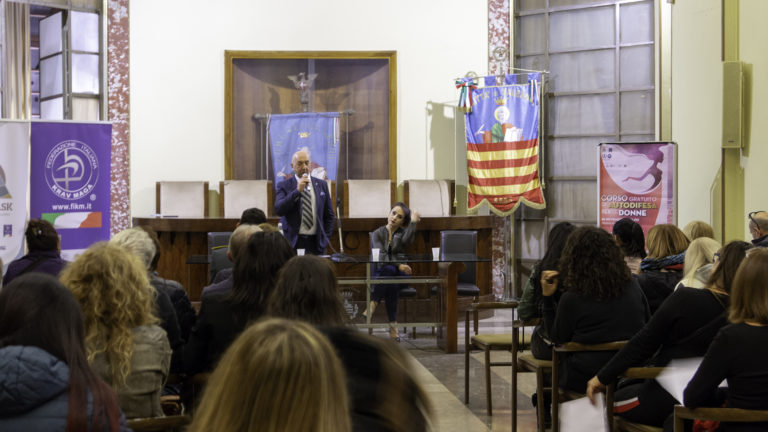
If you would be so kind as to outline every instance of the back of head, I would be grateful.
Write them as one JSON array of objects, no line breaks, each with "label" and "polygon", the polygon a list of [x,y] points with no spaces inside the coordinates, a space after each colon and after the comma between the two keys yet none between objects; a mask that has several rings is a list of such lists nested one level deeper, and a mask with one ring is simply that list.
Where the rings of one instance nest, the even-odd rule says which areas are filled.
[{"label": "back of head", "polygon": [[684,267],[684,277],[687,278],[693,275],[698,269],[707,264],[712,263],[715,253],[717,253],[721,246],[716,240],[708,237],[700,237],[691,242],[686,252]]},{"label": "back of head", "polygon": [[110,239],[110,243],[123,247],[129,252],[140,258],[146,270],[150,269],[156,253],[156,247],[149,234],[145,230],[135,227],[120,232]]},{"label": "back of head", "polygon": [[244,210],[239,221],[239,225],[258,225],[267,221],[266,215],[261,209],[255,208],[249,208]]},{"label": "back of head", "polygon": [[690,241],[694,241],[696,239],[704,237],[714,239],[714,231],[712,227],[707,223],[702,221],[692,221],[683,228],[683,232]]},{"label": "back of head", "polygon": [[551,229],[548,238],[547,245],[547,249],[538,267],[538,271],[545,270],[557,270],[562,253],[569,236],[577,227],[568,222],[560,222]]},{"label": "back of head", "polygon": [[[29,273],[18,277],[0,291],[0,348],[12,345],[33,346],[43,350],[67,364],[69,368],[69,392],[67,422],[67,430],[86,430],[88,425],[110,425],[111,430],[117,430],[118,412],[117,401],[111,390],[92,371],[87,360],[84,345],[84,324],[80,306],[68,289],[52,276],[40,273]],[[92,404],[100,415],[88,416],[88,394],[92,396]]]},{"label": "back of head", "polygon": [[239,249],[238,255],[234,263],[233,278],[233,287],[230,297],[240,313],[244,313],[250,318],[257,318],[265,312],[268,300],[276,283],[278,273],[280,269],[295,253],[286,239],[278,232],[256,232],[250,236],[245,245]]},{"label": "back of head", "polygon": [[266,319],[258,322],[246,329],[229,348],[209,380],[190,431],[236,431],[257,430],[267,432],[289,431],[346,432],[350,430],[349,412],[344,373],[340,362],[327,338],[307,323],[279,319]]},{"label": "back of head", "polygon": [[578,228],[570,235],[566,243],[560,262],[560,281],[566,289],[580,295],[604,299],[619,297],[624,287],[631,279],[631,274],[618,245],[607,231],[599,228],[586,226]]},{"label": "back of head", "polygon": [[100,242],[91,246],[64,270],[60,276],[61,281],[72,293],[80,305],[84,315],[86,347],[90,361],[100,352],[105,352],[108,358],[116,360],[111,365],[113,373],[112,384],[123,383],[129,372],[133,338],[131,328],[154,323],[158,320],[152,315],[153,291],[149,283],[146,270],[138,258],[122,247],[115,244]]},{"label": "back of head", "polygon": [[346,314],[337,285],[336,276],[328,261],[313,255],[306,255],[293,257],[282,267],[274,290],[269,300],[268,313],[272,316],[306,321],[314,325],[339,326],[344,324],[346,320]]},{"label": "back of head", "polygon": [[145,231],[152,241],[155,248],[155,253],[150,264],[149,269],[150,272],[154,272],[157,268],[158,263],[161,255],[161,246],[158,235],[155,230],[151,227],[143,225],[139,225],[134,227]]},{"label": "back of head", "polygon": [[229,242],[229,251],[232,261],[235,261],[241,249],[245,245],[252,234],[262,231],[260,227],[256,225],[239,225],[234,231],[230,237]]},{"label": "back of head", "polygon": [[647,240],[648,254],[648,258],[656,259],[679,254],[685,252],[690,242],[683,232],[673,224],[662,224],[656,225],[649,230]]},{"label": "back of head", "polygon": [[271,224],[267,222],[265,222],[258,225],[258,226],[262,231],[267,232],[279,232],[278,228],[274,225]]},{"label": "back of head", "polygon": [[52,224],[47,221],[40,219],[31,219],[28,224],[25,233],[25,238],[30,252],[37,251],[53,251],[58,249],[59,243],[59,237],[57,232],[54,228]]},{"label": "back of head", "polygon": [[723,247],[717,252],[719,257],[707,283],[707,287],[713,287],[727,292],[731,291],[733,282],[738,269],[742,262],[746,256],[748,251],[754,248],[752,244],[741,241],[731,241]]},{"label": "back of head", "polygon": [[646,256],[645,247],[645,237],[641,226],[636,222],[629,218],[624,218],[617,221],[613,226],[612,233],[620,245],[625,256],[630,257],[636,257],[643,258]]},{"label": "back of head", "polygon": [[730,312],[729,317],[730,321],[735,323],[746,322],[768,325],[768,292],[765,288],[765,282],[768,278],[768,250],[764,248],[751,253],[741,264],[734,278],[731,293]]}]

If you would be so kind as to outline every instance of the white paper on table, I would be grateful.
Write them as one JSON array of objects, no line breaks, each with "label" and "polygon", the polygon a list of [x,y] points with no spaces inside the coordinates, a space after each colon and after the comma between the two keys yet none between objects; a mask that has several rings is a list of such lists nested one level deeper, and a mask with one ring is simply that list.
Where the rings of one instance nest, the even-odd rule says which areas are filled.
[{"label": "white paper on table", "polygon": [[[704,358],[698,357],[696,358],[680,359],[672,360],[663,370],[656,379],[661,386],[681,404],[683,405],[684,391],[688,384],[695,374]],[[725,379],[718,387],[727,387],[727,382]]]},{"label": "white paper on table", "polygon": [[606,422],[605,401],[604,394],[598,392],[595,396],[597,404],[593,405],[587,397],[582,398],[560,404],[559,412],[560,426],[560,430],[564,432],[583,432],[606,431],[608,430]]}]

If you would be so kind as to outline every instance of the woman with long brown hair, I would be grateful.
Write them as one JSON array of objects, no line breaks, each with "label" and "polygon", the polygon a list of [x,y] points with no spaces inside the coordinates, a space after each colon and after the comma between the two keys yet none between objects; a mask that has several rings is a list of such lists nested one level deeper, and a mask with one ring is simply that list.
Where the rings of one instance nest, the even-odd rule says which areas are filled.
[{"label": "woman with long brown hair", "polygon": [[96,372],[116,390],[121,408],[128,418],[161,416],[160,395],[169,371],[171,351],[166,334],[157,324],[159,320],[152,314],[153,294],[144,266],[138,257],[118,245],[107,243],[96,243],[79,256],[61,275],[61,280],[69,289],[80,304],[84,315],[86,347],[89,361]]},{"label": "woman with long brown hair", "polygon": [[115,395],[111,388],[94,373],[88,364],[84,344],[84,325],[80,307],[70,292],[52,276],[36,273],[19,276],[0,292],[0,430],[9,432],[38,430],[95,431],[129,431],[119,408]]}]

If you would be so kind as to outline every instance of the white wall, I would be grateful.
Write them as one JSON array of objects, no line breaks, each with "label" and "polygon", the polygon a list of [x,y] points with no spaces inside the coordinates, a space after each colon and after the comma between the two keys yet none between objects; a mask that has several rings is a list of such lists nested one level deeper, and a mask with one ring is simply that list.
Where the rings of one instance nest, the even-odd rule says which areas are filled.
[{"label": "white wall", "polygon": [[[768,51],[765,44],[768,39],[768,28],[765,24],[765,18],[768,14],[768,2],[761,0],[740,0],[740,27],[739,40],[740,60],[745,63],[747,69],[751,68],[751,74],[752,80],[751,91],[747,99],[751,101],[751,120],[747,124],[748,129],[746,133],[749,137],[748,151],[742,159],[742,163],[745,170],[745,212],[757,210],[768,210],[768,193],[765,186],[768,185],[768,135],[768,95]],[[747,238],[746,218],[745,214],[745,238]]]},{"label": "white wall", "polygon": [[213,185],[224,179],[224,50],[231,50],[351,50],[355,51],[396,50],[398,66],[398,179],[432,177],[427,161],[431,154],[425,121],[425,105],[430,100],[444,101],[457,99],[453,79],[469,70],[485,71],[487,51],[487,7],[485,1],[435,0],[405,1],[339,0],[327,1],[307,0],[285,1],[253,0],[202,1],[138,0],[130,3],[131,163],[131,212],[134,217],[154,213],[156,180],[207,180]]},{"label": "white wall", "polygon": [[712,223],[710,216],[714,205],[710,191],[716,179],[720,165],[722,86],[722,69],[720,56],[721,38],[721,0],[677,0],[672,7],[672,140],[678,142],[678,225],[683,226],[693,220],[701,220]]}]

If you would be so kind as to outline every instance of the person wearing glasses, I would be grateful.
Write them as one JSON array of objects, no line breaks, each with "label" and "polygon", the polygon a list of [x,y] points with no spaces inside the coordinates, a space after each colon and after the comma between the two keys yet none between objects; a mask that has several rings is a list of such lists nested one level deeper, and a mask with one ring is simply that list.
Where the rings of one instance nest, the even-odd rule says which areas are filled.
[{"label": "person wearing glasses", "polygon": [[752,242],[755,246],[762,247],[768,247],[768,212],[764,211],[756,211],[748,214],[749,220],[749,229],[753,239]]}]

